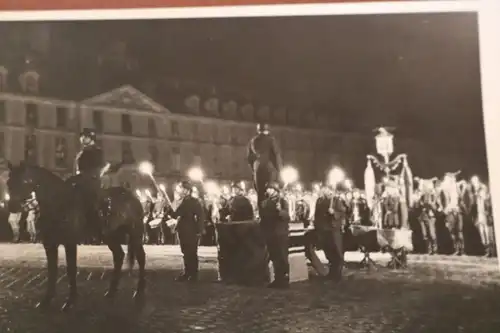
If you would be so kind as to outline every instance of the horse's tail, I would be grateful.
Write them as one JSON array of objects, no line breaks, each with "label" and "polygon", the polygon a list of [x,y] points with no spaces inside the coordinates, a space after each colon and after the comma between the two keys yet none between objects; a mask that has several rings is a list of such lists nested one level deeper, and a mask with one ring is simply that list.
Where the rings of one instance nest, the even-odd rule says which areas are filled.
[{"label": "horse's tail", "polygon": [[128,239],[127,250],[127,259],[130,271],[131,270],[134,268],[135,260],[136,262],[135,243],[134,245],[135,240],[133,236],[132,238],[132,235],[129,235]]}]

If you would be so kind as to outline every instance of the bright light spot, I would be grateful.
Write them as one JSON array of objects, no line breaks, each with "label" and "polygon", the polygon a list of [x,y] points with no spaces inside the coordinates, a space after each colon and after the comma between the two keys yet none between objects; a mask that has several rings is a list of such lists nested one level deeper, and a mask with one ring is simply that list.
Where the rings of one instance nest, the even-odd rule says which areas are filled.
[{"label": "bright light spot", "polygon": [[243,191],[247,190],[246,189],[246,185],[244,181],[242,181],[241,180],[240,185]]},{"label": "bright light spot", "polygon": [[206,181],[204,185],[205,192],[210,195],[216,195],[220,193],[220,190],[217,184],[213,181]]},{"label": "bright light spot", "polygon": [[9,193],[5,193],[4,197],[5,201],[9,201],[10,200],[10,196]]},{"label": "bright light spot", "polygon": [[159,187],[162,192],[166,193],[166,188],[165,184],[159,184]]},{"label": "bright light spot", "polygon": [[349,179],[347,179],[343,182],[345,183],[345,187],[350,190],[351,188],[352,190],[353,185],[351,180]]},{"label": "bright light spot", "polygon": [[280,175],[282,180],[285,184],[285,185],[293,183],[297,181],[298,179],[298,172],[295,168],[288,166],[283,168]]},{"label": "bright light spot", "polygon": [[336,185],[341,182],[345,179],[345,174],[343,170],[337,167],[333,167],[329,173],[328,177],[328,181],[330,185]]},{"label": "bright light spot", "polygon": [[151,197],[152,197],[151,193],[149,189],[146,189],[145,192],[146,196]]},{"label": "bright light spot", "polygon": [[147,161],[143,161],[145,162],[140,163],[139,168],[139,172],[146,175],[151,176],[153,175],[154,169],[153,165],[149,162]]},{"label": "bright light spot", "polygon": [[223,186],[222,191],[224,195],[228,195],[230,194],[230,190],[228,186]]},{"label": "bright light spot", "polygon": [[188,172],[188,176],[191,180],[200,182],[203,180],[204,176],[203,170],[202,169],[197,167],[192,167]]}]

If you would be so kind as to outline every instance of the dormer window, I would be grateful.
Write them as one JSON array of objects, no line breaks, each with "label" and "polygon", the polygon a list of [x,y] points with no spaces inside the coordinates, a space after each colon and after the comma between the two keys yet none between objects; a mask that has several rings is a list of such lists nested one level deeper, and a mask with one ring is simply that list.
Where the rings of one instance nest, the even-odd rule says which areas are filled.
[{"label": "dormer window", "polygon": [[38,94],[39,90],[39,80],[40,76],[37,72],[33,71],[27,71],[21,75],[19,79],[20,81],[21,87],[23,92],[29,94]]}]

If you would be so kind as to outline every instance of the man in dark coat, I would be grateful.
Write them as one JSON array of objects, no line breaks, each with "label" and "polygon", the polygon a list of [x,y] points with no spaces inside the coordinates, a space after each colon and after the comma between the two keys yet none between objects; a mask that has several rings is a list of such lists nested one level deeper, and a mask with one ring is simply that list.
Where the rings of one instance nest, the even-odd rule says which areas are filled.
[{"label": "man in dark coat", "polygon": [[179,200],[173,203],[173,209],[170,214],[172,218],[177,219],[177,224],[176,228],[178,235],[181,249],[184,259],[184,271],[177,279],[177,281],[196,281],[198,278],[198,249],[200,238],[204,234],[205,220],[205,212],[200,200],[192,196],[193,185],[188,181],[184,181],[180,184],[182,188]]},{"label": "man in dark coat", "polygon": [[230,221],[244,221],[253,220],[254,216],[253,207],[250,201],[245,195],[244,190],[240,184],[235,182],[232,185],[233,196],[229,199],[229,215]]},{"label": "man in dark coat", "polygon": [[247,160],[252,170],[255,188],[257,192],[259,208],[261,207],[261,203],[265,199],[266,187],[267,183],[278,180],[279,174],[282,167],[282,158],[275,138],[270,133],[268,124],[258,124],[257,129],[258,134],[252,138],[248,145],[247,154]]},{"label": "man in dark coat", "polygon": [[324,252],[329,264],[329,272],[328,277],[336,281],[340,281],[342,276],[342,272],[344,264],[344,254],[342,240],[342,231],[347,219],[348,213],[348,206],[340,191],[332,191],[325,188],[324,193],[316,202],[314,218],[314,226],[317,234],[319,246]]},{"label": "man in dark coat", "polygon": [[87,231],[91,238],[100,238],[100,220],[98,203],[101,189],[101,174],[104,170],[105,166],[105,162],[102,150],[96,144],[96,134],[93,130],[86,128],[81,132],[80,140],[82,147],[81,151],[77,155],[75,161],[75,174],[70,181],[82,192],[86,206],[86,214],[87,224],[89,228]]},{"label": "man in dark coat", "polygon": [[267,198],[263,201],[261,211],[261,219],[260,224],[262,233],[264,237],[269,254],[270,259],[273,264],[275,279],[268,287],[273,288],[283,289],[289,287],[289,262],[288,258],[289,242],[289,227],[290,219],[288,202],[280,196],[280,185],[276,182],[272,182],[267,185]]}]

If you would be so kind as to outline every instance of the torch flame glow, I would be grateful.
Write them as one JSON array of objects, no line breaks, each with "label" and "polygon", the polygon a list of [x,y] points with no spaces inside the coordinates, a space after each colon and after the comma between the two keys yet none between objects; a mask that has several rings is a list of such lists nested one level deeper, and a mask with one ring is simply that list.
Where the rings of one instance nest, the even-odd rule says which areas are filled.
[{"label": "torch flame glow", "polygon": [[139,164],[139,172],[146,175],[151,176],[153,175],[154,169],[153,165],[149,162],[147,161],[145,161]]},{"label": "torch flame glow", "polygon": [[209,195],[216,195],[220,193],[220,190],[217,184],[213,181],[207,181],[204,185],[205,192]]},{"label": "torch flame glow", "polygon": [[197,167],[192,167],[188,172],[188,176],[192,181],[196,181],[200,182],[203,180],[204,176],[203,170],[202,169]]},{"label": "torch flame glow", "polygon": [[298,179],[298,171],[294,168],[290,166],[288,166],[283,168],[280,174],[282,180],[285,184],[286,185],[296,182]]},{"label": "torch flame glow", "polygon": [[343,170],[337,167],[333,167],[329,173],[328,177],[328,181],[330,185],[336,185],[341,182],[345,179],[345,174]]}]

